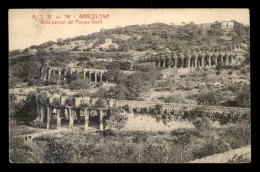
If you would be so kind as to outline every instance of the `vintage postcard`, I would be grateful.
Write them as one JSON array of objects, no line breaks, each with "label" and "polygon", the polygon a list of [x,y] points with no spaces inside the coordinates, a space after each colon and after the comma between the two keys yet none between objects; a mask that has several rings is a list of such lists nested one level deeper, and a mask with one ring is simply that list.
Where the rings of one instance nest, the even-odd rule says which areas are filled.
[{"label": "vintage postcard", "polygon": [[12,9],[8,10],[9,50],[9,159],[10,163],[251,163],[251,115],[250,84],[250,18],[249,9],[206,9],[102,9],[87,9]]}]

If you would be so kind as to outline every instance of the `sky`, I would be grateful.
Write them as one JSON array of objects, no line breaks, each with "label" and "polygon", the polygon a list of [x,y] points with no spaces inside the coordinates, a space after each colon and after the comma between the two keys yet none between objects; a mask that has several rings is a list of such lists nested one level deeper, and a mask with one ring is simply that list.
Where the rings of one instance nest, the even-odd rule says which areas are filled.
[{"label": "sky", "polygon": [[[188,23],[192,21],[196,24],[207,23],[213,23],[216,21],[226,21],[235,20],[243,24],[250,25],[249,13],[249,9],[222,9],[217,9],[10,9],[8,13],[9,41],[9,50],[22,49],[26,48],[32,45],[37,45],[51,40],[56,42],[58,38],[66,39],[81,35],[87,35],[94,32],[98,32],[103,28],[107,29],[114,28],[118,26],[123,27],[129,25],[159,23],[163,23],[167,24],[174,23],[176,26],[184,22]],[[92,19],[79,19],[80,14],[102,14],[109,15],[108,19],[103,18],[101,24],[93,24],[91,23]],[[65,15],[69,15],[70,19],[65,20],[66,24],[42,24],[40,22],[41,14],[47,21],[48,15],[51,15],[53,21],[62,21],[65,19]],[[89,21],[90,24],[77,24],[75,20],[85,21]],[[74,20],[72,24],[67,24],[69,20]],[[101,19],[94,19],[95,21],[99,21]],[[62,18],[55,18],[60,17]]]}]

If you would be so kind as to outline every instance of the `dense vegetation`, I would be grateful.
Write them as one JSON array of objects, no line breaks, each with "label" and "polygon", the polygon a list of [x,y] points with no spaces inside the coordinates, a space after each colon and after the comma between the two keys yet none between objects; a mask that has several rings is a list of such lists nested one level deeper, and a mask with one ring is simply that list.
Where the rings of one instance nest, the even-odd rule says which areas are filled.
[{"label": "dense vegetation", "polygon": [[[245,121],[236,125],[232,125],[225,128],[201,130],[195,130],[191,129],[187,130],[174,130],[171,134],[162,132],[120,132],[117,134],[104,135],[99,133],[85,133],[80,131],[64,132],[60,132],[60,136],[48,135],[44,135],[36,138],[32,141],[25,142],[23,139],[14,136],[23,131],[23,128],[14,124],[10,132],[10,160],[13,162],[30,162],[35,163],[39,162],[52,163],[62,163],[60,162],[75,163],[177,163],[181,161],[181,151],[183,151],[183,162],[185,162],[200,158],[214,154],[245,146],[251,143],[250,124]],[[185,141],[181,138],[185,136]]]}]

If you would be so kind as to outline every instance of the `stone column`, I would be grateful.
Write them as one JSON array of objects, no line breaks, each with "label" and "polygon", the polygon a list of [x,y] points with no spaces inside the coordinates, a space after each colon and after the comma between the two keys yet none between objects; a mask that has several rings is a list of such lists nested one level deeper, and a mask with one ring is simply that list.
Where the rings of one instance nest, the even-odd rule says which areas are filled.
[{"label": "stone column", "polygon": [[64,80],[66,80],[66,77],[67,73],[68,72],[64,71]]},{"label": "stone column", "polygon": [[102,76],[102,74],[104,73],[100,72],[100,82],[102,82],[103,81]]},{"label": "stone column", "polygon": [[166,60],[164,58],[163,62],[163,66],[161,67],[165,68],[166,66]]},{"label": "stone column", "polygon": [[47,107],[47,129],[50,129],[51,117],[51,109],[48,105]]},{"label": "stone column", "polygon": [[217,66],[218,60],[218,54],[217,52],[214,56],[214,65]]},{"label": "stone column", "polygon": [[202,55],[201,56],[201,66],[204,67],[204,57],[206,56]]},{"label": "stone column", "polygon": [[61,70],[58,70],[59,80],[63,79],[61,77]]},{"label": "stone column", "polygon": [[177,68],[177,65],[178,59],[177,55],[174,55],[174,64],[173,68]]},{"label": "stone column", "polygon": [[194,58],[195,62],[194,67],[197,67],[198,60],[197,62],[198,57],[196,57]]},{"label": "stone column", "polygon": [[44,81],[48,80],[47,79],[47,71],[48,70],[44,69]]},{"label": "stone column", "polygon": [[99,117],[100,127],[99,125],[100,131],[103,131],[103,120],[102,122],[103,118],[103,111],[104,110],[100,109],[100,117],[99,115],[100,119]]},{"label": "stone column", "polygon": [[92,72],[88,71],[88,76],[91,81],[91,73]]},{"label": "stone column", "polygon": [[85,71],[83,71],[83,77],[85,80]]},{"label": "stone column", "polygon": [[44,77],[44,71],[42,67],[41,69],[41,74],[40,79],[42,79],[43,81]]},{"label": "stone column", "polygon": [[234,53],[231,53],[230,58],[230,65],[233,65],[233,61]]},{"label": "stone column", "polygon": [[97,74],[98,73],[94,72],[95,80],[95,84],[97,81]]},{"label": "stone column", "polygon": [[187,67],[190,68],[190,59],[192,58],[188,57]]},{"label": "stone column", "polygon": [[69,129],[71,130],[73,127],[74,122],[72,110],[69,106],[68,110],[69,116]]},{"label": "stone column", "polygon": [[48,69],[48,81],[50,81],[51,75],[51,71],[52,70]]},{"label": "stone column", "polygon": [[213,56],[209,56],[209,61],[208,59],[209,67],[211,67],[211,57]]},{"label": "stone column", "polygon": [[86,109],[84,109],[85,113],[85,130],[87,133],[89,121],[89,111]]},{"label": "stone column", "polygon": [[41,115],[40,119],[42,124],[44,123],[44,110],[42,105],[40,108],[40,115]]},{"label": "stone column", "polygon": [[59,108],[56,109],[57,121],[57,129],[60,129],[61,125],[61,121],[60,110]]}]

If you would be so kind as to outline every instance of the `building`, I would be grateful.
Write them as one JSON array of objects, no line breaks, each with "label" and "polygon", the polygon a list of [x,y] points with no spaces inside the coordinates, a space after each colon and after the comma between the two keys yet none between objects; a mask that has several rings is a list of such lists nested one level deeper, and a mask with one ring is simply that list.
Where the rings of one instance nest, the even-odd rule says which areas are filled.
[{"label": "building", "polygon": [[233,28],[234,26],[234,21],[224,21],[219,23],[221,23],[221,28]]}]

